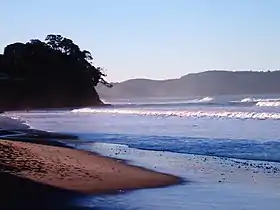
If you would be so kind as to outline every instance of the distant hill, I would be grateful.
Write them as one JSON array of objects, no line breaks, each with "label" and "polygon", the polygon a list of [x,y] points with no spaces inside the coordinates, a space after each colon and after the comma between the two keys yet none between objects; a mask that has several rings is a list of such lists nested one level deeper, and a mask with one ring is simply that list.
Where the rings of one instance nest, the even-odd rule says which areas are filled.
[{"label": "distant hill", "polygon": [[196,96],[208,96],[227,95],[250,94],[275,94],[280,93],[280,71],[257,72],[251,71],[240,71],[236,72],[228,71],[207,71],[205,72],[189,74],[178,79],[161,80],[135,79],[129,80],[119,83],[115,83],[113,88],[109,88],[98,86],[97,90],[101,98],[128,98],[151,97],[173,97]]}]

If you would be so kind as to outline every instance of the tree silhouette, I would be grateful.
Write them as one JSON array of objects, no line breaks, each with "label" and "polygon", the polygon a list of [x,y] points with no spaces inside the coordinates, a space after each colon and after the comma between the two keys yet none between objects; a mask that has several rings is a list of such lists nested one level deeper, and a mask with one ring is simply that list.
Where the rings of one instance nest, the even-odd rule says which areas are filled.
[{"label": "tree silhouette", "polygon": [[[3,55],[0,55],[0,73],[7,75],[10,79],[6,81],[0,81],[0,87],[2,87],[1,94],[9,93],[11,98],[10,106],[16,106],[12,103],[18,103],[22,106],[41,107],[73,106],[82,105],[92,105],[101,103],[98,95],[94,87],[99,83],[106,85],[108,87],[112,86],[103,77],[107,77],[102,68],[93,66],[91,61],[93,60],[91,53],[86,50],[81,50],[71,39],[65,38],[60,35],[54,35],[52,34],[47,36],[44,42],[37,39],[33,39],[26,43],[17,43],[11,44],[5,47]],[[9,89],[9,91],[4,92],[3,88]],[[0,101],[0,106],[4,103]]]}]

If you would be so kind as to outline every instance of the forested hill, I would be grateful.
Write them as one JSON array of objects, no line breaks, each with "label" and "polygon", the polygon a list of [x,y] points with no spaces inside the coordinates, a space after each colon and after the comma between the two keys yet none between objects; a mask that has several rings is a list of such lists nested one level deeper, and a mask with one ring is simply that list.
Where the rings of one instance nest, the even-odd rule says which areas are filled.
[{"label": "forested hill", "polygon": [[280,94],[280,71],[255,72],[253,71],[239,71],[235,72],[227,71],[207,71],[205,72],[189,74],[178,79],[162,80],[134,79],[119,83],[115,83],[113,89],[107,89],[98,85],[97,90],[102,98],[124,98],[147,97],[173,97],[196,96],[210,96],[244,94]]},{"label": "forested hill", "polygon": [[82,50],[71,40],[60,35],[48,35],[44,41],[33,39],[26,43],[15,43],[5,46],[4,53],[0,55],[0,110],[4,110],[46,108],[71,107],[97,105],[101,105],[102,103],[94,87],[100,82],[106,86],[111,86],[104,79],[105,75],[100,67],[94,67],[91,63],[92,57],[89,51]]}]

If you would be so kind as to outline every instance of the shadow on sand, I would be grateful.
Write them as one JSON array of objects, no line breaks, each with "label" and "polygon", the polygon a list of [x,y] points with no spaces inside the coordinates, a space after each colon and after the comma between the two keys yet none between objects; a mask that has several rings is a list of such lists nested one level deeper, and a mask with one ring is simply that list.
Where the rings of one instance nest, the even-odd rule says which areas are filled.
[{"label": "shadow on sand", "polygon": [[0,175],[1,197],[0,198],[0,209],[84,209],[74,206],[70,203],[77,198],[83,195],[74,192],[63,190],[46,185],[39,183],[23,178],[6,173],[2,172]]},{"label": "shadow on sand", "polygon": [[23,178],[6,173],[1,172],[0,175],[1,197],[0,198],[0,209],[37,209],[59,209],[63,210],[70,209],[88,209],[90,208],[74,205],[74,201],[85,195],[74,192],[60,189],[50,186],[39,183]]}]

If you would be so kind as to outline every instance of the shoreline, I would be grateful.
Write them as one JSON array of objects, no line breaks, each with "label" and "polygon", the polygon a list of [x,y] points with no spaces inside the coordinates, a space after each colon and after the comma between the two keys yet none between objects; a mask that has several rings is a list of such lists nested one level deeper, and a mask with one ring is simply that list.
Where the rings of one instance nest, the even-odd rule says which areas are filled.
[{"label": "shoreline", "polygon": [[[77,193],[88,194],[111,193],[122,191],[146,188],[162,187],[181,183],[181,179],[175,176],[160,173],[139,167],[129,165],[112,158],[102,156],[81,150],[59,146],[55,146],[10,140],[0,140],[0,154],[1,162],[0,166],[2,170],[1,174],[7,174],[53,187],[58,189],[65,190]],[[5,180],[0,180],[0,182],[5,183]]]}]

